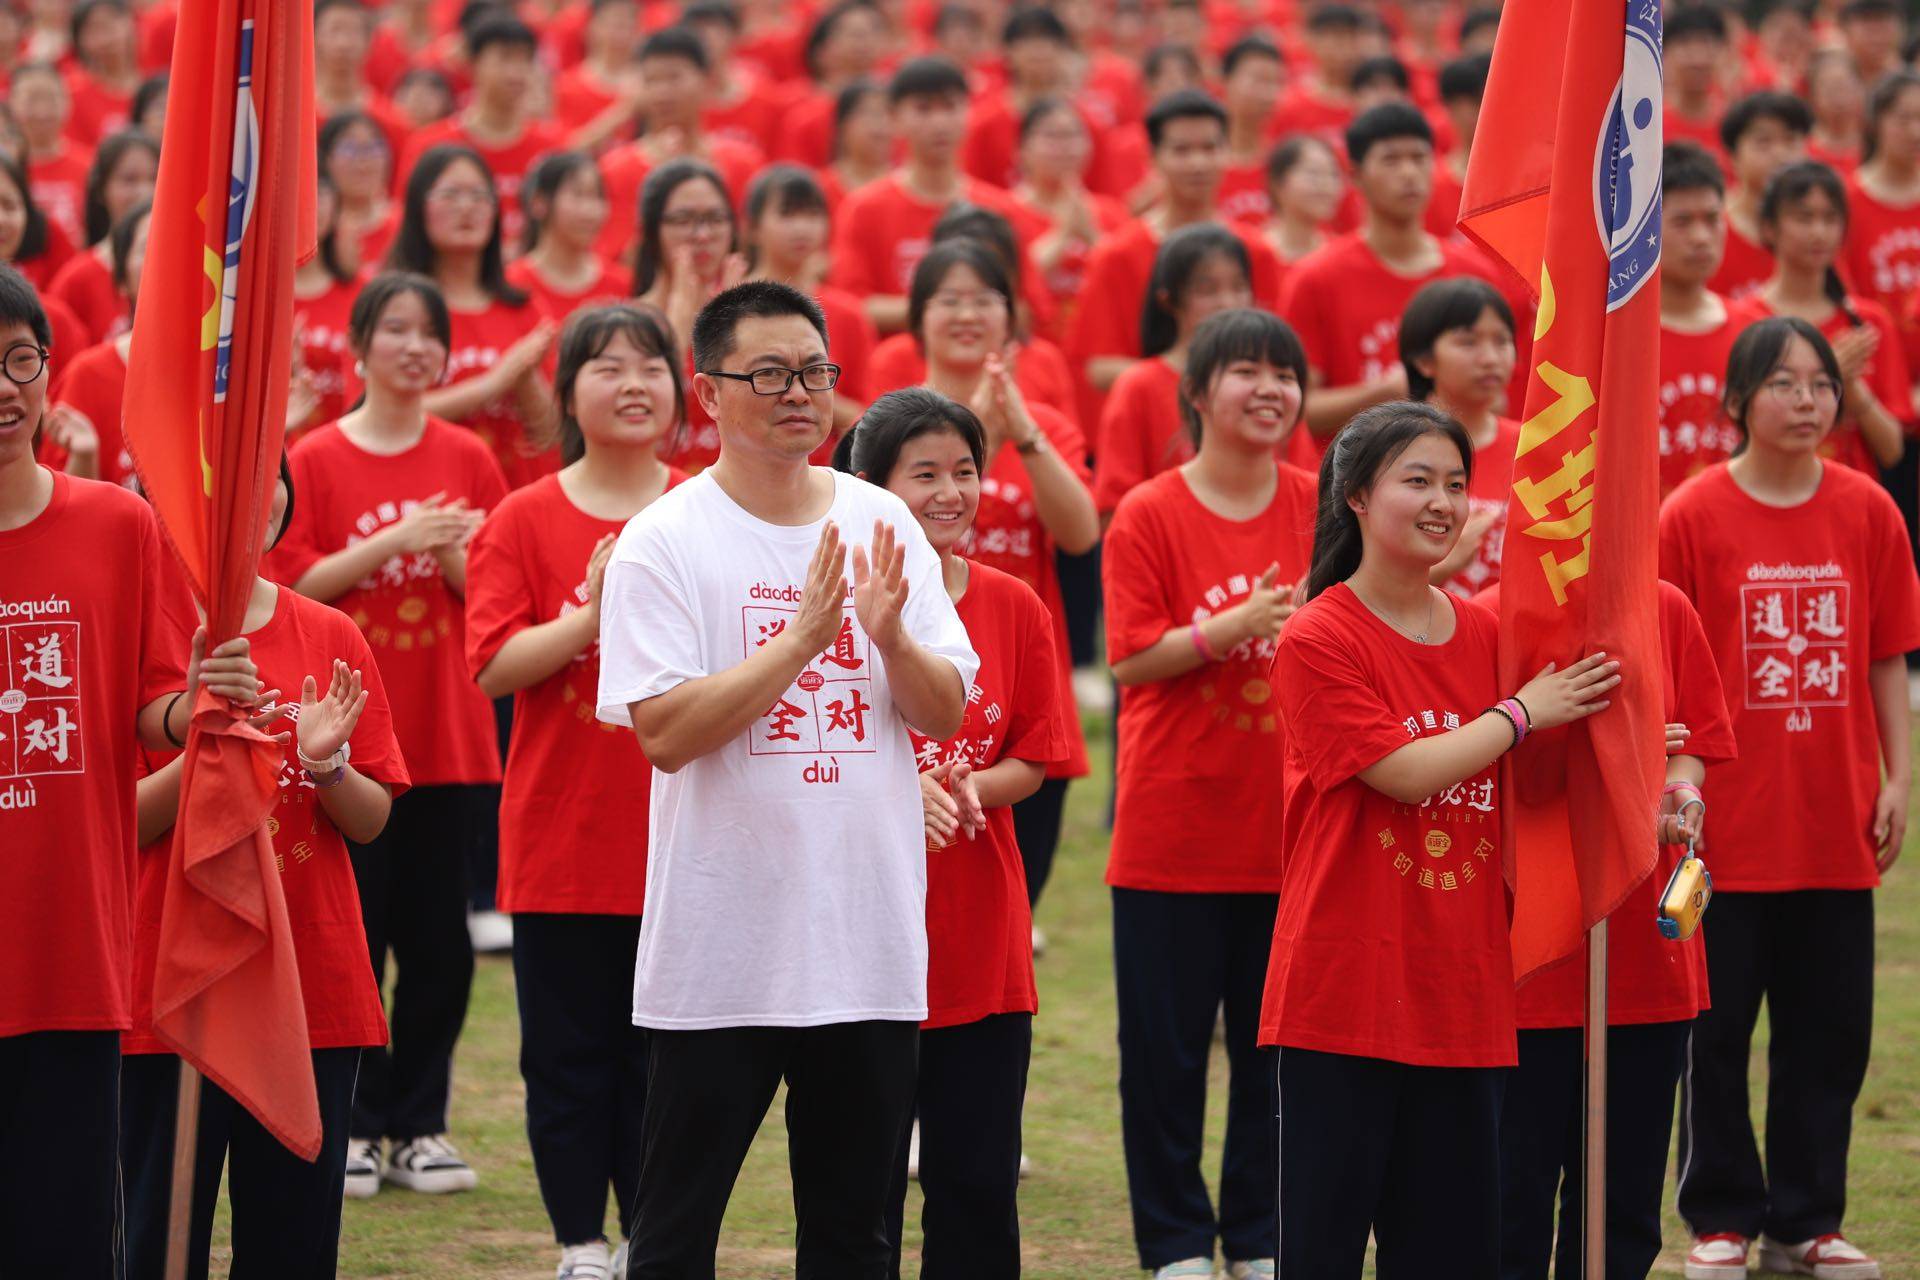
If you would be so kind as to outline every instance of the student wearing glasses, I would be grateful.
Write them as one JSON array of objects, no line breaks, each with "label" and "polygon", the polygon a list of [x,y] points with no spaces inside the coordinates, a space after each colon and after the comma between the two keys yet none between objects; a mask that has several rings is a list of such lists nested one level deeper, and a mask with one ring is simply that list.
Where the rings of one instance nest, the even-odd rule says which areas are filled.
[{"label": "student wearing glasses", "polygon": [[978,661],[943,583],[938,558],[903,500],[851,476],[808,466],[830,429],[838,367],[829,361],[826,323],[816,303],[787,285],[757,280],[720,292],[694,323],[695,390],[719,428],[720,454],[710,469],[664,494],[625,526],[606,570],[601,599],[600,719],[632,727],[654,770],[644,913],[638,944],[632,1020],[649,1030],[651,1060],[628,1274],[635,1280],[710,1274],[729,1192],[766,1109],[784,1079],[801,1274],[880,1279],[892,1261],[884,1225],[890,1178],[913,1105],[918,1024],[928,1017],[924,809],[909,729],[942,742],[958,732]]}]

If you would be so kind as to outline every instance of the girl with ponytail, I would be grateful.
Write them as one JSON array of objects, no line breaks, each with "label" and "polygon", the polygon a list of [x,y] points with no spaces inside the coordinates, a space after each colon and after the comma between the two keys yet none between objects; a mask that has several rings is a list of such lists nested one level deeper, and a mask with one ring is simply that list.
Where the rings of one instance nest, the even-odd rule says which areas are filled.
[{"label": "girl with ponytail", "polygon": [[1499,758],[1526,736],[1606,709],[1620,665],[1597,653],[1558,672],[1551,664],[1515,694],[1497,684],[1495,618],[1429,583],[1432,568],[1447,558],[1468,520],[1472,446],[1462,425],[1431,405],[1395,401],[1362,411],[1336,437],[1322,459],[1319,512],[1305,602],[1281,632],[1271,678],[1287,739],[1279,864],[1285,869],[1265,986],[1259,1043],[1278,1047],[1279,1274],[1359,1278],[1371,1232],[1382,1278],[1423,1274],[1442,1256],[1451,1275],[1498,1275],[1501,1263],[1498,1123],[1504,1069],[1516,1063],[1514,994],[1501,868]]},{"label": "girl with ponytail", "polygon": [[1849,203],[1844,185],[1833,169],[1816,161],[1800,161],[1780,169],[1767,184],[1760,207],[1761,234],[1775,261],[1772,276],[1756,293],[1729,304],[1729,318],[1737,332],[1758,321],[1777,316],[1800,318],[1813,325],[1831,343],[1841,368],[1845,404],[1844,417],[1822,447],[1823,454],[1873,475],[1901,458],[1910,403],[1906,361],[1891,314],[1880,303],[1850,293],[1835,267],[1849,231]]}]

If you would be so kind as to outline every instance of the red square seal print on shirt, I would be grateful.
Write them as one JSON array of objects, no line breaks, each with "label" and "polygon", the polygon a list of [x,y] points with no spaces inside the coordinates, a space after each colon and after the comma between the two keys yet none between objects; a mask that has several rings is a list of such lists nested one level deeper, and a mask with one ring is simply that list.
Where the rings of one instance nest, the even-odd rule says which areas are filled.
[{"label": "red square seal print on shirt", "polygon": [[0,779],[84,772],[80,727],[80,624],[76,622],[37,622],[0,625],[0,655],[7,663],[0,675]]},{"label": "red square seal print on shirt", "polygon": [[[874,698],[869,641],[856,624],[851,610],[846,610],[836,639],[807,665],[793,683],[757,721],[750,733],[750,755],[804,755],[875,752],[872,723]],[[749,653],[779,636],[798,611],[761,605],[742,606],[744,651]]]},{"label": "red square seal print on shirt", "polygon": [[1808,584],[1743,584],[1741,588],[1747,680],[1746,703],[1747,709],[1832,707],[1849,705],[1847,634],[1850,587],[1846,581],[1821,581]]}]

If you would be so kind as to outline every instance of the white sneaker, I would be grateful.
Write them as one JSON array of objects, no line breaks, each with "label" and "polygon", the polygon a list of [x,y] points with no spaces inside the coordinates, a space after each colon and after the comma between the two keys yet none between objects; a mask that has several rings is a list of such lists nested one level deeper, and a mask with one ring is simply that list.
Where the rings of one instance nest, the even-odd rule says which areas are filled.
[{"label": "white sneaker", "polygon": [[1214,1280],[1215,1273],[1212,1259],[1197,1257],[1172,1263],[1157,1269],[1153,1274],[1153,1280]]},{"label": "white sneaker", "polygon": [[380,1141],[376,1139],[350,1138],[345,1167],[344,1193],[347,1198],[366,1199],[378,1194],[386,1166]]},{"label": "white sneaker", "polygon": [[611,1266],[607,1242],[601,1241],[564,1247],[555,1280],[610,1280]]},{"label": "white sneaker", "polygon": [[1695,1240],[1683,1264],[1685,1280],[1742,1280],[1747,1274],[1747,1261],[1750,1244],[1747,1238],[1734,1233],[1713,1233]]},{"label": "white sneaker", "polygon": [[474,911],[469,914],[468,923],[471,947],[476,954],[499,954],[511,951],[513,938],[512,922],[510,917],[497,911]]},{"label": "white sneaker", "polygon": [[387,1180],[408,1189],[427,1194],[443,1194],[473,1189],[478,1184],[475,1172],[443,1134],[423,1136],[399,1145],[392,1151],[385,1175]]},{"label": "white sneaker", "polygon": [[920,1132],[917,1120],[913,1124],[910,1132],[909,1149],[907,1159],[907,1176],[912,1180],[918,1180],[920,1163]]},{"label": "white sneaker", "polygon": [[1877,1262],[1836,1232],[1798,1243],[1784,1243],[1763,1235],[1759,1242],[1759,1266],[1761,1271],[1777,1274],[1814,1276],[1822,1280],[1880,1280],[1882,1273]]},{"label": "white sneaker", "polygon": [[1277,1272],[1276,1260],[1272,1258],[1228,1262],[1227,1280],[1275,1280]]},{"label": "white sneaker", "polygon": [[630,1246],[630,1242],[623,1241],[613,1254],[610,1270],[613,1280],[626,1280]]},{"label": "white sneaker", "polygon": [[1032,927],[1031,934],[1031,949],[1033,957],[1037,959],[1044,955],[1047,945],[1047,937],[1037,924]]}]

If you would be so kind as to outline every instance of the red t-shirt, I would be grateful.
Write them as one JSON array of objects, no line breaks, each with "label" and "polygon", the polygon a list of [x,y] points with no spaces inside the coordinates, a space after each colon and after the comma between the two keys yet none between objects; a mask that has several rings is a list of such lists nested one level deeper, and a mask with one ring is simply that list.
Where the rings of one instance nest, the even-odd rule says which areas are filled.
[{"label": "red t-shirt", "polygon": [[[1115,809],[1107,882],[1117,887],[1168,892],[1276,893],[1281,888],[1281,864],[1270,835],[1279,829],[1284,799],[1276,785],[1287,733],[1270,675],[1274,642],[1248,642],[1180,677],[1121,688]],[[1200,503],[1180,470],[1166,471],[1138,486],[1122,501],[1105,538],[1103,575],[1109,662],[1115,662],[1155,645],[1167,631],[1197,623],[1241,602],[1269,564],[1279,563],[1279,582],[1291,584],[1303,576],[1310,562],[1316,501],[1314,478],[1280,463],[1274,499],[1261,515],[1242,522],[1221,518]]]},{"label": "red t-shirt", "polygon": [[789,96],[782,87],[737,61],[730,69],[735,92],[731,100],[710,99],[702,114],[702,127],[709,135],[748,147],[765,156],[773,155]]},{"label": "red t-shirt", "polygon": [[131,323],[130,303],[114,283],[111,271],[92,251],[75,254],[54,276],[47,289],[48,294],[66,305],[85,327],[90,343],[103,341],[129,328]]},{"label": "red t-shirt", "polygon": [[[1665,846],[1653,870],[1627,902],[1608,917],[1608,1025],[1690,1020],[1707,1005],[1707,973],[1700,935],[1680,942],[1660,936],[1656,914],[1668,880],[1685,852],[1684,846]],[[1683,591],[1662,580],[1659,597],[1664,719],[1685,724],[1692,730],[1684,752],[1713,764],[1731,760],[1738,753],[1717,666],[1700,620]],[[1585,1024],[1585,969],[1578,962],[1556,965],[1526,982],[1517,993],[1517,1023],[1522,1028],[1555,1028]],[[1714,865],[1713,855],[1703,847],[1710,870]]]},{"label": "red t-shirt", "polygon": [[817,169],[831,164],[837,94],[803,90],[786,106],[776,141],[774,158]]},{"label": "red t-shirt", "polygon": [[[1065,344],[1080,302],[1079,298],[1093,246],[1128,221],[1129,216],[1122,202],[1089,190],[1085,195],[1097,232],[1095,240],[1064,252],[1050,270],[1044,272],[1031,262],[1027,266],[1027,293],[1040,293],[1048,302],[1044,324],[1036,317],[1036,329],[1053,342]],[[1054,223],[1036,209],[1035,214],[1043,220],[1042,236],[1053,229]]]},{"label": "red t-shirt", "polygon": [[1723,396],[1728,357],[1741,328],[1730,315],[1718,328],[1699,334],[1678,332],[1663,325],[1660,332],[1659,410],[1660,489],[1663,498],[1687,479],[1717,462],[1725,461],[1741,443],[1741,434],[1724,412]]},{"label": "red t-shirt", "polygon": [[1180,408],[1179,389],[1182,374],[1162,357],[1153,357],[1131,366],[1116,380],[1105,401],[1096,442],[1093,492],[1097,508],[1104,514],[1112,512],[1127,493],[1145,481],[1193,458],[1195,449]]},{"label": "red t-shirt", "polygon": [[[1072,374],[1066,357],[1054,343],[1034,335],[1020,343],[1014,361],[1014,376],[1017,385],[1030,404],[1041,404],[1073,417],[1076,403]],[[899,332],[879,341],[873,348],[866,382],[873,399],[888,391],[922,385],[926,379],[927,362],[914,335]],[[839,346],[834,346],[834,359],[839,360]]]},{"label": "red t-shirt", "polygon": [[[394,556],[332,603],[354,621],[371,645],[388,685],[393,720],[413,785],[492,783],[501,779],[492,706],[472,682],[464,665],[465,611],[461,597],[447,585],[432,552]],[[292,522],[266,563],[270,576],[291,587],[312,565],[400,520],[422,499],[439,492],[479,510],[492,510],[507,493],[496,462],[471,434],[430,417],[421,441],[399,455],[381,456],[360,449],[333,423],[311,430],[288,453],[297,496]]]},{"label": "red t-shirt", "polygon": [[312,423],[332,422],[344,413],[360,392],[360,381],[353,371],[354,359],[348,347],[349,316],[363,281],[356,279],[345,282],[332,282],[323,294],[311,299],[293,298],[294,316],[301,333],[301,356],[320,400]]},{"label": "red t-shirt", "polygon": [[[1328,387],[1344,387],[1377,381],[1399,367],[1398,330],[1401,316],[1413,296],[1427,283],[1447,277],[1470,276],[1490,281],[1504,296],[1512,294],[1511,282],[1496,278],[1481,254],[1469,246],[1444,239],[1437,242],[1442,261],[1433,271],[1410,277],[1389,269],[1358,231],[1329,241],[1289,268],[1279,312],[1299,335],[1311,367]],[[1325,444],[1308,431],[1294,432],[1291,459],[1303,468],[1316,469]],[[1526,350],[1523,333],[1515,333],[1523,368]],[[1524,314],[1524,307],[1515,306],[1516,321]]]},{"label": "red t-shirt", "polygon": [[1478,593],[1497,584],[1500,578],[1507,513],[1511,488],[1513,464],[1520,433],[1520,423],[1501,417],[1497,422],[1495,439],[1485,448],[1475,448],[1468,494],[1471,514],[1494,511],[1495,519],[1485,532],[1473,558],[1444,584],[1447,590],[1464,599],[1470,599]]},{"label": "red t-shirt", "polygon": [[1663,139],[1668,142],[1683,140],[1694,142],[1705,149],[1726,169],[1727,161],[1720,134],[1720,113],[1718,109],[1705,118],[1687,117],[1669,105],[1663,109]]},{"label": "red t-shirt", "polygon": [[917,383],[886,384],[876,382],[873,378],[875,349],[879,341],[877,331],[860,298],[844,290],[828,285],[819,285],[813,291],[814,298],[820,305],[827,321],[831,360],[842,367],[839,387],[848,395],[863,402],[872,400],[885,391]]},{"label": "red t-shirt", "polygon": [[603,258],[596,261],[597,270],[594,279],[584,289],[570,292],[553,285],[535,269],[529,258],[521,257],[505,267],[505,275],[510,284],[531,295],[540,310],[561,325],[575,310],[622,302],[629,297],[630,274],[616,269]]},{"label": "red t-shirt", "polygon": [[[481,312],[450,311],[453,347],[448,358],[445,385],[453,385],[491,369],[513,343],[534,329],[546,315],[535,297],[517,307],[497,301]],[[509,390],[459,422],[491,448],[511,488],[518,488],[560,467],[558,446],[542,446],[528,438],[513,391]]]},{"label": "red t-shirt", "polygon": [[553,80],[553,114],[558,123],[570,133],[590,123],[617,100],[614,90],[596,74],[588,64],[583,62],[560,73]]},{"label": "red t-shirt", "polygon": [[[1022,858],[1016,841],[1010,805],[986,809],[987,829],[975,837],[957,833],[948,845],[927,850],[928,1016],[922,1026],[932,1028],[966,1024],[994,1014],[1037,1011],[1031,940],[1031,916]],[[982,665],[969,692],[960,732],[942,744],[915,733],[911,735],[920,771],[966,759],[976,772],[1009,758],[1051,766],[1062,759],[1068,747],[1048,612],[1031,589],[1010,575],[975,562],[956,609]]]},{"label": "red t-shirt", "polygon": [[1885,306],[1893,315],[1902,315],[1907,299],[1920,284],[1920,203],[1903,206],[1888,205],[1873,197],[1856,179],[1847,184],[1849,220],[1840,266],[1852,290]]},{"label": "red t-shirt", "polygon": [[[1883,306],[1864,297],[1850,298],[1849,305],[1864,323],[1879,331],[1880,343],[1860,374],[1883,406],[1910,431],[1911,391],[1903,348],[1894,321]],[[1840,421],[1819,447],[1822,456],[1838,460],[1877,479],[1880,470],[1850,416]],[[1736,336],[1749,325],[1777,314],[1759,293],[1729,304],[1729,321]],[[1845,311],[1837,309],[1817,327],[1831,343],[1854,327]]]},{"label": "red t-shirt", "polygon": [[[1069,353],[1081,361],[1104,355],[1138,357],[1141,349],[1141,314],[1161,238],[1143,221],[1136,218],[1101,240],[1089,258]],[[1277,257],[1257,229],[1234,223],[1225,224],[1246,246],[1252,268],[1251,284],[1255,305],[1273,308],[1278,303],[1280,271]]]},{"label": "red t-shirt", "polygon": [[156,519],[145,502],[122,488],[55,474],[48,508],[21,528],[0,531],[0,651],[0,849],[0,969],[11,977],[0,985],[0,1037],[36,1031],[125,1029],[130,1019],[131,913],[135,844],[136,721],[141,707],[184,687],[185,650],[170,641],[191,605],[177,599]]},{"label": "red t-shirt", "polygon": [[1727,223],[1724,254],[1720,265],[1709,282],[1709,289],[1730,301],[1747,297],[1765,285],[1774,272],[1774,256],[1768,249],[1744,236],[1729,219]]},{"label": "red t-shirt", "polygon": [[[599,644],[597,638],[556,674],[514,694],[514,725],[501,794],[498,902],[502,911],[640,915],[644,899],[651,768],[632,732],[594,719],[599,673]],[[586,566],[598,539],[621,531],[625,522],[600,520],[581,511],[566,495],[556,474],[509,494],[491,514],[469,547],[466,664],[475,678],[511,638],[524,630],[573,613],[587,604]],[[669,488],[685,479],[684,473],[669,472]]]},{"label": "red t-shirt", "polygon": [[1303,77],[1287,88],[1276,103],[1274,113],[1268,125],[1269,136],[1276,140],[1297,134],[1310,134],[1326,142],[1344,162],[1346,129],[1354,117],[1354,106],[1350,100],[1336,100],[1322,95],[1313,79]]},{"label": "red t-shirt", "polygon": [[[1007,573],[1033,589],[1047,607],[1054,635],[1065,750],[1062,758],[1048,768],[1050,778],[1076,778],[1088,774],[1088,758],[1071,685],[1071,662],[1063,600],[1057,572],[1054,541],[1035,508],[1025,461],[1010,445],[1004,445],[984,469],[976,518],[958,545],[958,552],[973,561]],[[1089,480],[1084,437],[1070,419],[1047,406],[1034,403],[1028,409],[1052,448],[1085,485]]]},{"label": "red t-shirt", "polygon": [[[848,194],[840,205],[834,224],[830,283],[859,297],[906,295],[913,271],[929,248],[932,229],[950,204],[924,202],[909,193],[897,175],[889,174]],[[1023,250],[1045,225],[1038,215],[1000,189],[968,176],[959,200],[998,212],[1009,220]]]},{"label": "red t-shirt", "polygon": [[29,164],[29,187],[34,204],[75,244],[84,242],[85,187],[92,157],[89,153],[69,143],[53,154],[34,155]]},{"label": "red t-shirt", "polygon": [[[315,1049],[386,1044],[388,1031],[369,957],[357,886],[345,841],[318,801],[315,785],[298,761],[295,741],[283,747],[277,802],[267,821],[296,954],[310,1042]],[[368,700],[349,739],[353,769],[400,794],[408,788],[408,773],[395,738],[381,673],[361,633],[343,613],[282,588],[268,623],[248,636],[264,687],[280,689],[296,710],[277,727],[295,731],[303,679],[311,675],[324,695],[336,657],[361,672]],[[140,852],[136,903],[133,965],[134,1009],[131,1031],[121,1038],[124,1054],[169,1052],[151,1032],[153,985],[172,831]],[[179,646],[190,645],[190,634],[177,637]]]},{"label": "red t-shirt", "polygon": [[85,149],[93,150],[105,137],[128,126],[134,94],[111,89],[101,83],[84,69],[76,65],[67,71],[66,80],[71,106],[65,132],[69,139]]},{"label": "red t-shirt", "polygon": [[[71,406],[92,422],[99,440],[99,479],[111,484],[128,486],[134,477],[133,459],[123,432],[123,402],[128,369],[114,339],[89,347],[69,359],[52,389],[52,402]],[[43,435],[40,456],[42,462],[53,469],[65,469],[68,460],[66,451]]]},{"label": "red t-shirt", "polygon": [[1457,222],[1464,191],[1464,183],[1455,176],[1451,166],[1444,157],[1436,157],[1432,170],[1432,188],[1424,224],[1426,231],[1445,241],[1459,238]]},{"label": "red t-shirt", "polygon": [[1376,618],[1343,582],[1324,591],[1287,622],[1271,675],[1288,728],[1281,857],[1286,869],[1263,1002],[1260,1043],[1432,1066],[1490,1067],[1516,1064],[1514,985],[1502,869],[1498,770],[1494,764],[1414,806],[1367,786],[1357,775],[1410,742],[1468,724],[1501,696],[1496,673],[1496,618],[1475,606],[1455,601],[1455,633],[1445,644],[1419,645]]},{"label": "red t-shirt", "polygon": [[1268,191],[1266,162],[1262,159],[1243,164],[1229,165],[1224,168],[1217,199],[1220,216],[1231,221],[1262,225],[1271,214],[1271,202]]},{"label": "red t-shirt", "polygon": [[396,189],[403,189],[419,157],[430,147],[447,142],[469,146],[481,155],[491,172],[498,195],[501,237],[511,254],[522,242],[524,216],[518,196],[525,174],[541,156],[565,148],[565,135],[558,125],[547,119],[530,119],[517,139],[505,145],[483,144],[471,135],[461,117],[456,115],[413,132],[396,165]]},{"label": "red t-shirt", "polygon": [[1663,507],[1660,522],[1660,573],[1695,601],[1718,663],[1739,746],[1739,760],[1709,767],[1703,792],[1710,811],[1711,870],[1719,890],[1867,889],[1879,883],[1870,829],[1880,782],[1877,722],[1867,675],[1870,663],[1920,647],[1920,589],[1904,524],[1893,501],[1875,480],[1829,461],[1814,497],[1794,508],[1766,507],[1741,489],[1724,464],[1711,468],[1676,490]]},{"label": "red t-shirt", "polygon": [[[609,209],[608,217],[595,248],[601,255],[615,261],[626,261],[639,242],[638,215],[641,190],[654,165],[641,140],[619,145],[600,157],[599,164]],[[706,138],[706,154],[694,157],[708,163],[718,172],[736,210],[742,206],[748,185],[766,161],[761,151],[728,137]]]}]

